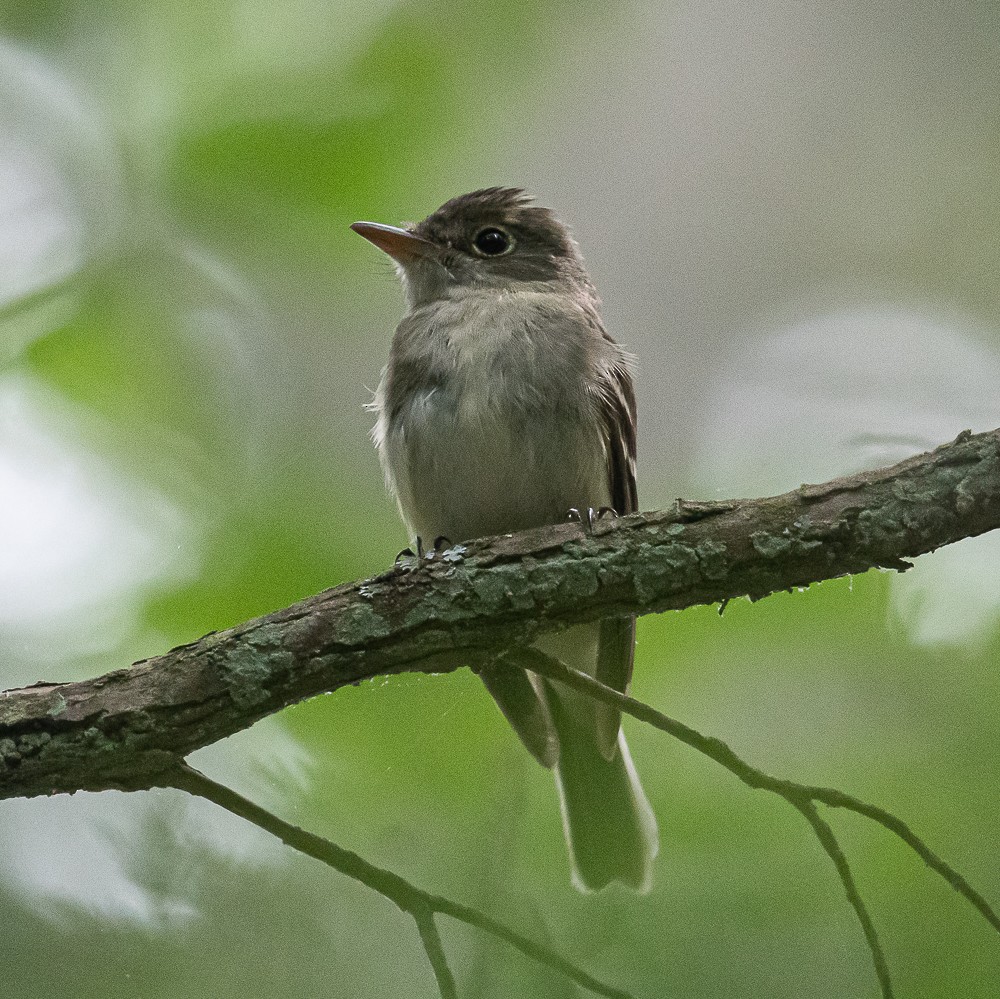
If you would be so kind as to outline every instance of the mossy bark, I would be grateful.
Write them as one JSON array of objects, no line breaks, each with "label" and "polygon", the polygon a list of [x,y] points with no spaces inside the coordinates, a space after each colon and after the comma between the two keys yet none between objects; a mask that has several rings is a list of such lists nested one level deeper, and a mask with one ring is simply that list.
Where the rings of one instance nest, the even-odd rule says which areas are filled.
[{"label": "mossy bark", "polygon": [[184,756],[294,702],[378,675],[408,671],[445,672],[466,665],[478,668],[512,645],[530,643],[540,631],[609,615],[642,614],[769,593],[876,567],[906,569],[906,559],[1000,526],[1000,430],[978,435],[964,433],[954,442],[896,465],[763,499],[705,503],[677,502],[671,510],[599,521],[592,535],[575,522],[476,541],[372,578],[339,586],[290,607],[88,681],[38,685],[0,693],[0,798],[111,788],[138,789],[168,782]]}]

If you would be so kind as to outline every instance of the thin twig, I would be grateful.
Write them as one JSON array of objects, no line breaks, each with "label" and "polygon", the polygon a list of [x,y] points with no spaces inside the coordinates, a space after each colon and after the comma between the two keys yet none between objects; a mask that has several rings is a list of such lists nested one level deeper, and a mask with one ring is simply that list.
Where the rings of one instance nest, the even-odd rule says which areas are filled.
[{"label": "thin twig", "polygon": [[[607,999],[633,999],[630,993],[600,981],[577,967],[551,949],[531,940],[475,909],[424,891],[392,872],[375,866],[351,851],[284,821],[231,789],[213,780],[183,762],[162,783],[208,800],[264,830],[294,849],[314,858],[374,890],[415,918],[426,948],[425,927],[420,921],[425,913],[439,913],[478,928],[504,941],[536,962],[555,970],[582,987]],[[441,982],[435,954],[427,950],[440,986]],[[435,925],[434,935],[441,944]]]},{"label": "thin twig", "polygon": [[954,890],[964,897],[974,906],[993,928],[1000,932],[1000,917],[981,894],[957,871],[948,864],[933,851],[900,819],[891,813],[879,807],[863,801],[836,789],[816,786],[805,786],[804,790],[811,799],[831,807],[849,810],[877,822],[904,842],[933,870],[949,883]]},{"label": "thin twig", "polygon": [[539,963],[551,968],[595,994],[612,999],[633,999],[632,994],[626,990],[607,985],[584,972],[548,948],[515,932],[475,909],[437,896],[429,896],[435,911],[470,925],[473,925],[510,944],[522,953]]},{"label": "thin twig", "polygon": [[810,800],[851,811],[871,819],[896,835],[920,856],[922,860],[974,906],[991,925],[1000,932],[1000,917],[981,894],[956,870],[933,851],[900,819],[890,812],[835,789],[802,784],[774,777],[748,764],[720,739],[706,735],[642,702],[606,686],[583,672],[573,669],[535,649],[518,649],[518,662],[547,677],[558,680],[603,702],[617,706],[625,713],[670,735],[718,763],[749,787],[774,793],[798,807],[797,801]]},{"label": "thin twig", "polygon": [[811,825],[821,845],[834,864],[848,899],[859,920],[871,954],[876,976],[884,999],[893,999],[893,991],[887,962],[873,922],[858,891],[848,862],[829,824],[821,817],[812,801],[805,800],[793,803]]},{"label": "thin twig", "polygon": [[412,912],[424,947],[432,967],[442,999],[457,999],[457,992],[454,978],[448,965],[440,935],[434,920],[434,914],[430,907]]},{"label": "thin twig", "polygon": [[834,789],[805,785],[773,777],[747,763],[719,738],[707,736],[640,701],[621,693],[533,648],[518,649],[518,662],[551,679],[557,680],[600,701],[617,706],[625,713],[670,735],[723,766],[749,787],[774,793],[787,801],[809,820],[821,843],[836,865],[847,895],[859,918],[871,951],[876,971],[884,996],[891,996],[887,965],[873,926],[854,884],[849,868],[829,826],[816,812],[813,801],[852,811],[872,819],[897,836],[920,856],[924,862],[973,905],[992,927],[1000,931],[1000,918],[983,896],[957,871],[936,854],[901,820],[887,811]]}]

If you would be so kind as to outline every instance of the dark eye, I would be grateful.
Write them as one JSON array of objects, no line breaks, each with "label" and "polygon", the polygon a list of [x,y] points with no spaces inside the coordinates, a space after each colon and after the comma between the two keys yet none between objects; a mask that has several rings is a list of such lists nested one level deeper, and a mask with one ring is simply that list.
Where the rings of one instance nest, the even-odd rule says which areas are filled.
[{"label": "dark eye", "polygon": [[474,237],[473,244],[477,252],[484,256],[497,256],[508,252],[512,246],[512,239],[503,231],[494,227],[488,227],[479,231]]}]

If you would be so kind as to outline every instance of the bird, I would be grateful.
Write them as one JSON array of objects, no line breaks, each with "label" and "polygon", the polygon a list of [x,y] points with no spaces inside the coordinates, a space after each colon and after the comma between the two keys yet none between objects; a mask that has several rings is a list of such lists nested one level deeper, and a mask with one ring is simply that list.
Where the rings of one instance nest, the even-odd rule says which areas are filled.
[{"label": "bird", "polygon": [[[570,511],[628,513],[637,511],[634,358],[604,329],[599,298],[568,226],[519,187],[489,187],[452,198],[418,224],[354,223],[351,228],[392,258],[405,291],[406,311],[393,336],[387,363],[370,408],[377,416],[373,436],[389,488],[418,553],[439,539],[450,544],[564,521]],[[488,690],[531,755],[555,773],[574,886],[590,894],[616,881],[642,893],[649,890],[659,841],[656,820],[633,763],[620,723],[620,711],[519,666],[516,650],[480,674]],[[635,619],[618,617],[541,635],[534,647],[624,693],[628,690],[633,668]]]}]

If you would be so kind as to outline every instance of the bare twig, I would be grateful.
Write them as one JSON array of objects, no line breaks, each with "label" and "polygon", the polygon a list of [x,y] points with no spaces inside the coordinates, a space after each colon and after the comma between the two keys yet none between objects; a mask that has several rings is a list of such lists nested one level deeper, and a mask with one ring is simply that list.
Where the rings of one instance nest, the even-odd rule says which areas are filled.
[{"label": "bare twig", "polygon": [[420,936],[434,973],[442,999],[457,999],[457,992],[454,978],[448,965],[440,935],[434,920],[434,912],[429,908],[413,912]]},{"label": "bare twig", "polygon": [[176,788],[206,799],[273,835],[287,845],[323,863],[381,894],[414,918],[437,981],[443,999],[455,997],[455,986],[433,918],[435,914],[445,915],[489,933],[539,963],[555,970],[596,995],[612,999],[633,999],[628,992],[599,981],[550,949],[514,931],[476,909],[424,891],[394,873],[378,867],[330,841],[288,823],[224,785],[220,784],[186,764],[182,764],[165,776],[162,785]]},{"label": "bare twig", "polygon": [[841,791],[776,778],[748,764],[719,739],[705,735],[641,702],[608,687],[581,671],[573,669],[534,648],[518,650],[518,662],[539,674],[558,681],[595,699],[619,707],[621,711],[670,735],[723,766],[749,787],[770,792],[782,797],[805,816],[812,826],[824,849],[834,862],[848,898],[861,923],[884,997],[891,997],[892,992],[887,965],[873,925],[855,885],[846,860],[830,828],[815,809],[815,802],[849,810],[872,819],[895,834],[979,911],[990,925],[1000,932],[1000,918],[982,895],[958,872],[937,855],[901,820],[885,810],[861,801]]},{"label": "bare twig", "polygon": [[963,876],[935,853],[900,819],[882,808],[859,800],[836,789],[805,785],[804,791],[810,799],[834,808],[849,810],[873,820],[897,836],[913,850],[928,866],[942,877],[958,893],[967,899],[993,928],[1000,932],[1000,917],[981,894],[973,888]]},{"label": "bare twig", "polygon": [[884,999],[893,999],[893,991],[887,962],[874,925],[856,885],[846,857],[840,847],[830,826],[819,814],[812,801],[798,801],[795,805],[811,825],[821,845],[834,864],[848,899],[859,920],[870,951],[875,972]]},{"label": "bare twig", "polygon": [[718,738],[704,735],[691,727],[658,711],[644,703],[608,687],[584,673],[568,667],[535,649],[518,651],[518,661],[542,675],[558,680],[603,702],[619,706],[622,712],[665,732],[723,766],[749,787],[775,793],[797,807],[799,801],[813,801],[854,812],[872,819],[896,835],[920,856],[930,868],[940,875],[978,910],[990,925],[1000,932],[1000,917],[980,893],[973,888],[964,877],[935,853],[900,819],[889,812],[835,789],[803,784],[773,777],[745,762]]}]

